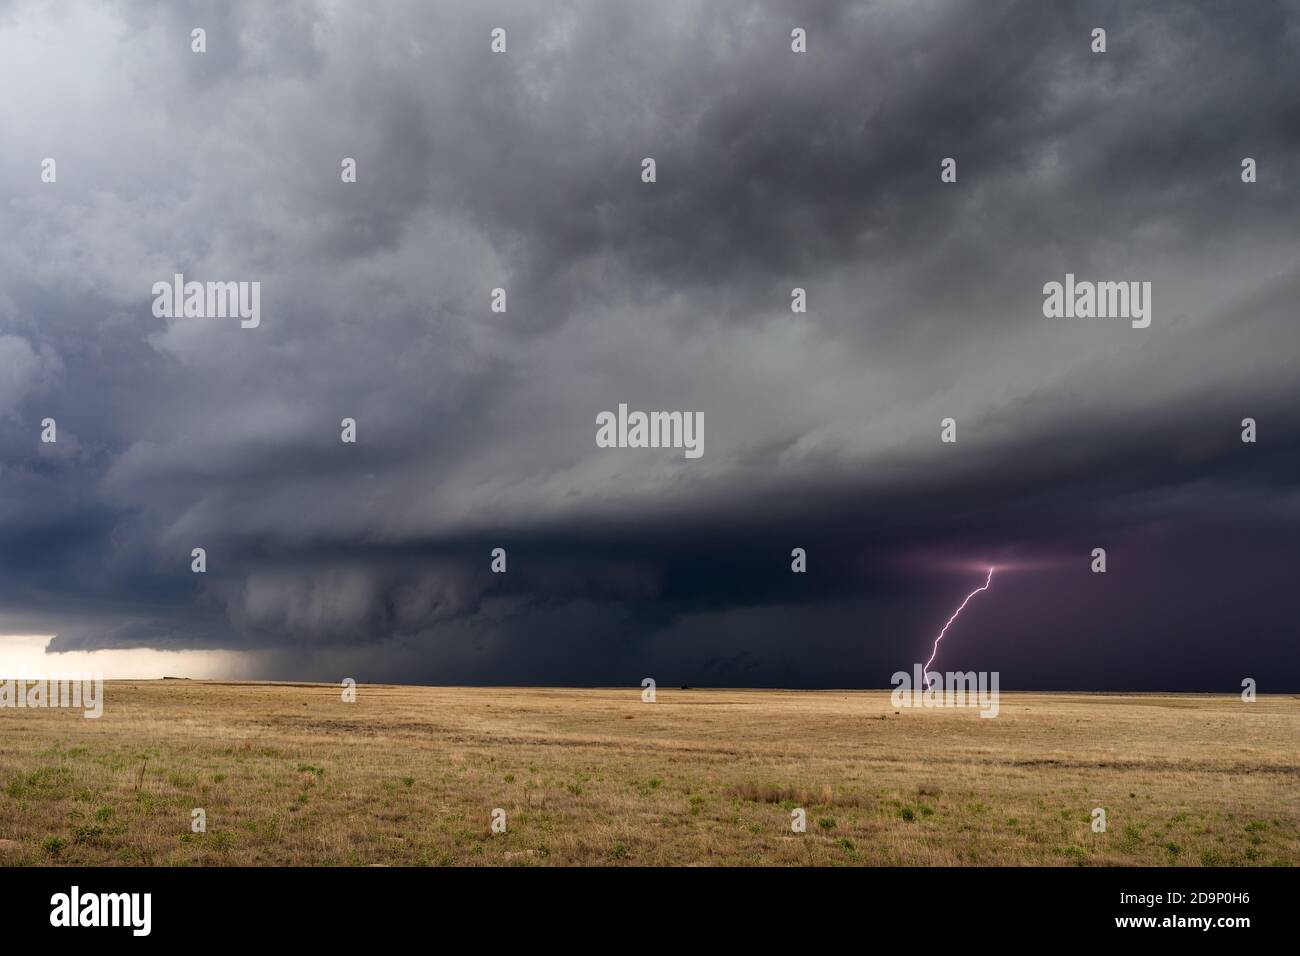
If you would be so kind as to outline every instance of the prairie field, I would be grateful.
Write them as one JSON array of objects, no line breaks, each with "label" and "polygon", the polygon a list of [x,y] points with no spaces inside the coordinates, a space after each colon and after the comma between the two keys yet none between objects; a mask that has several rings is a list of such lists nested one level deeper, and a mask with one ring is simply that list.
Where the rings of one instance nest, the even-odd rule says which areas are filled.
[{"label": "prairie field", "polygon": [[[86,720],[77,709],[0,709],[0,865],[87,864],[130,865],[1294,865],[1300,861],[1300,698],[1268,695],[1246,705],[1236,696],[1003,693],[998,717],[983,720],[974,709],[894,709],[888,691],[659,690],[655,703],[642,702],[640,689],[552,689],[358,686],[354,703],[344,702],[336,685],[164,681],[108,682],[102,718]],[[806,815],[806,833],[792,833],[793,811]],[[206,832],[192,832],[193,810],[203,809]],[[505,811],[505,833],[492,832],[493,811]],[[1093,830],[1094,807],[1105,811],[1105,832]]]}]

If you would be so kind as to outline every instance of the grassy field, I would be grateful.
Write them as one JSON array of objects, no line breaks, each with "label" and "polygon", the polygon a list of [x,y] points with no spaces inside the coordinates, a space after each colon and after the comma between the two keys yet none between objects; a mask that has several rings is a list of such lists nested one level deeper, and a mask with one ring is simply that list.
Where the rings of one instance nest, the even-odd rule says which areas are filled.
[{"label": "grassy field", "polygon": [[[656,703],[642,703],[639,689],[597,690],[358,687],[356,703],[342,703],[338,686],[157,682],[109,682],[103,718],[90,720],[71,710],[0,710],[0,864],[237,864],[422,865],[691,864],[1294,865],[1300,861],[1300,698],[1268,696],[1246,705],[1236,697],[1002,694],[1000,716],[982,720],[974,710],[894,710],[887,692],[659,690]],[[807,833],[791,833],[791,809],[806,809]],[[207,832],[191,833],[192,809],[205,809]],[[506,811],[506,833],[490,830],[493,808]],[[1106,832],[1091,832],[1094,807],[1106,810]]]}]

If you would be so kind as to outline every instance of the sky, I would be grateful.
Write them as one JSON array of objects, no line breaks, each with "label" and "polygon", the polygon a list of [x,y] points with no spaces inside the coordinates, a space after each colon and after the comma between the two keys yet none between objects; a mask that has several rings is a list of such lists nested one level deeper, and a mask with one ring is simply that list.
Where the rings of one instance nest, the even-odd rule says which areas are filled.
[{"label": "sky", "polygon": [[[880,687],[927,657],[937,630],[992,565],[1000,570],[946,635],[934,668],[1000,672],[1002,689],[1237,691],[1251,677],[1261,692],[1300,692],[1294,581],[1300,550],[1300,8],[1293,3],[717,2],[72,4],[0,1],[0,283],[0,636],[0,664],[100,662],[111,677],[167,674],[333,681],[585,685]],[[155,316],[153,284],[179,273],[192,280],[260,282],[261,321]],[[702,414],[704,451],[598,447],[596,416],[619,407]],[[1151,323],[1044,315],[1044,284],[1087,280],[1151,282]],[[340,441],[342,419],[356,419],[356,443]],[[507,572],[491,572],[492,549],[506,549]],[[504,314],[489,308],[494,287],[508,291]],[[807,572],[792,572],[792,548],[806,549]],[[792,29],[806,30],[807,53],[791,51]],[[807,312],[791,311],[793,288],[806,289]],[[506,53],[490,50],[494,27],[506,30]]]}]

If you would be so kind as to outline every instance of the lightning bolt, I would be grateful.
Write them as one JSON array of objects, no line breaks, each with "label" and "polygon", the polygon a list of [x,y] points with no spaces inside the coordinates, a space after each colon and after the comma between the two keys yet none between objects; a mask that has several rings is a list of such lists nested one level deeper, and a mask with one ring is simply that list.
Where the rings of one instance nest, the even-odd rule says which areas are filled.
[{"label": "lightning bolt", "polygon": [[991,566],[988,571],[988,576],[984,585],[971,592],[945,624],[939,633],[934,643],[931,655],[921,672],[926,676],[928,690],[933,683],[928,677],[929,667],[937,655],[938,646],[949,627],[957,618],[961,612],[975,595],[989,588],[995,569]]}]

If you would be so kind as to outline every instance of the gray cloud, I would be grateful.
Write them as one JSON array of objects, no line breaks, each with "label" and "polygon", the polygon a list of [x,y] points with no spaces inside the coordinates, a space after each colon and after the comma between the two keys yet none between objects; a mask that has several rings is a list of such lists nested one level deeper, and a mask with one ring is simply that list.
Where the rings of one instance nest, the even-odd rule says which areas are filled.
[{"label": "gray cloud", "polygon": [[[1044,593],[1095,586],[1064,569],[1102,540],[1132,547],[1146,591],[1094,602],[1068,636],[1015,660],[1040,684],[1125,682],[1115,661],[1082,670],[1077,655],[1100,629],[1129,635],[1116,654],[1176,646],[1180,635],[1151,632],[1158,610],[1180,596],[1209,605],[1185,624],[1219,653],[1152,685],[1205,686],[1257,661],[1299,687],[1280,595],[1260,591],[1296,541],[1298,239],[1299,13],[1280,1],[1231,11],[1218,4],[816,3],[333,6],[307,3],[42,8],[21,2],[0,7],[0,82],[25,94],[0,105],[0,571],[0,625],[58,633],[55,649],[134,646],[263,648],[280,655],[276,676],[327,676],[350,661],[394,679],[612,682],[652,666],[693,683],[883,683],[960,583],[933,570],[945,561],[1050,556]],[[1043,319],[1041,286],[1065,275],[1153,281],[1156,320],[1143,332],[1119,322]],[[704,412],[705,457],[596,449],[594,415],[617,404]],[[152,317],[150,286],[173,275],[262,282],[263,326]],[[1252,602],[1248,639],[1187,583],[1223,561],[1242,569],[1235,600]],[[1025,624],[1042,612],[1031,591],[1007,590]],[[787,555],[809,546],[813,573],[794,580]],[[510,574],[489,574],[488,551],[508,547]],[[1258,446],[1236,440],[1246,414],[1261,421]],[[938,444],[938,421],[958,418],[959,444]],[[509,30],[509,54],[488,53],[490,27]],[[810,53],[789,53],[791,26],[808,29]],[[790,287],[808,289],[809,314],[790,314]],[[1108,28],[1110,52],[1089,53],[1091,27]],[[38,444],[43,417],[58,419],[58,445]],[[1259,183],[1239,183],[1241,157],[1259,160]],[[209,574],[189,574],[194,546],[209,550]],[[207,28],[209,53],[189,53],[191,27]],[[358,420],[359,444],[338,442],[342,417]],[[493,286],[508,288],[509,313],[488,311]],[[359,182],[339,183],[342,157],[358,159]],[[639,182],[641,157],[657,158],[659,182]],[[944,156],[959,160],[958,184],[938,181]],[[58,159],[58,184],[39,182],[42,157]]]}]

